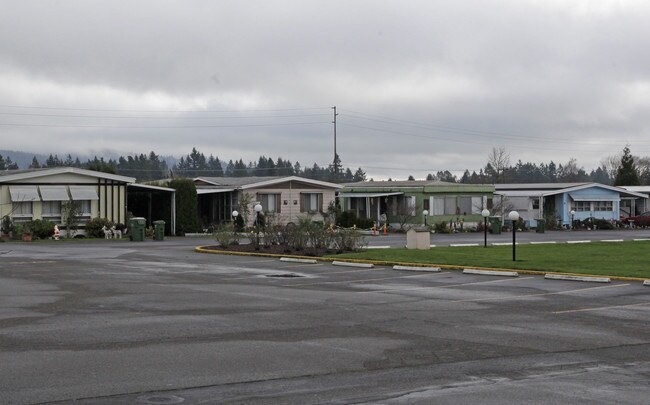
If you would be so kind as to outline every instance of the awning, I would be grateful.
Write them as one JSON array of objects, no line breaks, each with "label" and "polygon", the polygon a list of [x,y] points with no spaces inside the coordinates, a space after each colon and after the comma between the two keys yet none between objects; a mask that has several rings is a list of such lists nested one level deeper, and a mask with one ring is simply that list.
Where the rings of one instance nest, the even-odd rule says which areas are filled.
[{"label": "awning", "polygon": [[18,202],[37,201],[41,200],[38,193],[37,186],[9,186],[10,194],[12,202]]},{"label": "awning", "polygon": [[42,201],[65,201],[69,200],[68,192],[67,191],[66,186],[39,186]]},{"label": "awning", "polygon": [[618,197],[611,196],[609,197],[601,195],[585,195],[581,194],[569,193],[570,197],[575,201],[592,201],[596,202],[603,201],[608,201],[615,202],[620,201],[620,198]]},{"label": "awning", "polygon": [[223,193],[235,191],[235,189],[197,189],[197,195],[212,194]]},{"label": "awning", "polygon": [[73,201],[94,200],[99,200],[99,198],[95,186],[69,186],[70,192]]},{"label": "awning", "polygon": [[340,193],[339,192],[338,197],[349,198],[367,198],[392,196],[397,195],[402,195],[405,193],[401,192],[388,192],[380,193],[382,192],[368,193],[359,193],[349,192],[347,193]]}]

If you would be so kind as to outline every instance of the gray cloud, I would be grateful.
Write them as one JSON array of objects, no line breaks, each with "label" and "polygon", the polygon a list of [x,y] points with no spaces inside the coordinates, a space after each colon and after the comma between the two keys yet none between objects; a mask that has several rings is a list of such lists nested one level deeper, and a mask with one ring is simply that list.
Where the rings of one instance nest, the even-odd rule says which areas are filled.
[{"label": "gray cloud", "polygon": [[6,1],[0,19],[0,120],[4,148],[46,153],[78,153],[106,148],[125,153],[187,154],[194,147],[224,159],[255,160],[260,154],[311,163],[328,164],[332,158],[331,105],[339,106],[338,147],[344,165],[367,167],[369,176],[401,178],[413,173],[417,178],[441,169],[480,169],[491,146],[505,146],[514,160],[567,162],[572,156],[588,169],[596,167],[602,158],[620,151],[627,142],[636,155],[650,155],[647,114],[650,103],[649,28],[650,6],[641,1],[505,1],[481,2],[262,1],[254,2],[168,1],[109,2],[93,1]]}]

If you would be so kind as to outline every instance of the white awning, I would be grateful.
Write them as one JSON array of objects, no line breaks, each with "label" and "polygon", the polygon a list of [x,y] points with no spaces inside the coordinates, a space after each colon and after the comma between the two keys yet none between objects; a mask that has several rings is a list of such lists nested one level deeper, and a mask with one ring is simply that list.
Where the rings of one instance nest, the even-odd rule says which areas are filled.
[{"label": "white awning", "polygon": [[231,192],[235,190],[236,189],[197,189],[197,195],[212,194],[222,193]]},{"label": "white awning", "polygon": [[39,186],[42,201],[65,201],[69,200],[68,192],[67,191],[66,186]]},{"label": "white awning", "polygon": [[99,198],[95,186],[69,186],[71,196],[73,201],[94,200],[99,200]]},{"label": "white awning", "polygon": [[618,197],[611,196],[609,197],[601,195],[577,195],[573,193],[569,193],[570,197],[575,201],[592,201],[596,202],[603,201],[610,201],[615,202],[620,201],[620,198]]},{"label": "white awning", "polygon": [[39,201],[40,199],[37,188],[37,186],[10,186],[9,189],[12,202],[20,202],[35,201]]},{"label": "white awning", "polygon": [[398,195],[402,195],[405,193],[401,192],[388,192],[362,193],[348,192],[346,193],[340,193],[339,192],[338,197],[349,198],[364,198],[371,197],[369,198],[377,197],[381,197]]}]

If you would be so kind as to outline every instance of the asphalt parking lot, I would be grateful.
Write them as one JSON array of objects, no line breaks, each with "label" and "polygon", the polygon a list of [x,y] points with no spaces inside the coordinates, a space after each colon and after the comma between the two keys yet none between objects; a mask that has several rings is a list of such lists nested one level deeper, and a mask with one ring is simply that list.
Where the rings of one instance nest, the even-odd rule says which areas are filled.
[{"label": "asphalt parking lot", "polygon": [[397,271],[384,266],[370,269],[284,262],[271,258],[243,257],[193,253],[193,246],[213,241],[177,238],[159,242],[102,241],[81,243],[0,243],[0,403],[17,404],[65,403],[92,404],[236,404],[389,404],[528,403],[641,404],[650,396],[650,288],[638,282],[587,283],[547,280],[539,276],[504,277],[463,274],[457,270],[432,273]]}]

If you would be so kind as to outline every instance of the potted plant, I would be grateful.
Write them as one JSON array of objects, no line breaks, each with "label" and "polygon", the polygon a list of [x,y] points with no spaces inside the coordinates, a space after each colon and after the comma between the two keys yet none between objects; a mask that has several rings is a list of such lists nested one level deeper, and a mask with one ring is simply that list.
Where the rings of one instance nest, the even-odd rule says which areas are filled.
[{"label": "potted plant", "polygon": [[12,222],[11,218],[7,215],[2,218],[1,227],[1,233],[2,233],[0,237],[4,240],[9,240],[11,237],[12,232],[14,228],[13,222]]},{"label": "potted plant", "polygon": [[22,233],[22,241],[27,242],[31,242],[32,240],[32,233],[29,227],[30,226],[25,225],[23,228]]}]

